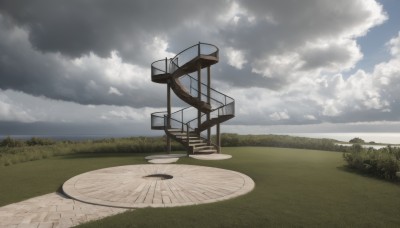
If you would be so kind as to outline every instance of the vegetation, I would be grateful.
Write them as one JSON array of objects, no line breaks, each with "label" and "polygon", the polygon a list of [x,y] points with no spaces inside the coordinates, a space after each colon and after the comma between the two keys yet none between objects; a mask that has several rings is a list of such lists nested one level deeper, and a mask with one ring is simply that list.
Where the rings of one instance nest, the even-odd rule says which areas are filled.
[{"label": "vegetation", "polygon": [[348,142],[358,144],[363,144],[366,142],[362,139],[357,137],[352,139]]},{"label": "vegetation", "polygon": [[[107,152],[122,153],[135,153],[156,152],[165,151],[165,137],[139,137],[121,138],[117,139],[113,138],[99,140],[77,141],[55,141],[50,139],[36,138],[32,138],[26,141],[12,139],[10,136],[0,142],[0,166],[6,166],[23,162],[37,160],[62,155],[80,153],[103,153]],[[346,152],[351,152],[352,148],[347,146],[337,145],[337,141],[332,139],[321,139],[298,137],[283,135],[249,135],[227,134],[222,134],[221,139],[221,143],[223,147],[254,146],[293,148],[320,150]],[[173,141],[172,146],[173,150],[182,150],[183,146]],[[352,140],[358,141],[359,137]]]},{"label": "vegetation", "polygon": [[[135,153],[154,152],[165,151],[165,139],[161,137],[135,137],[119,139],[114,139],[90,140],[81,142],[63,141],[55,141],[48,139],[33,138],[27,141],[16,140],[8,137],[0,142],[0,166],[6,166],[23,162],[37,160],[62,155],[80,153]],[[183,149],[179,144],[173,143],[171,147],[175,150]]]},{"label": "vegetation", "polygon": [[[260,147],[232,147],[223,149],[223,153],[234,155],[232,159],[220,161],[201,161],[188,158],[181,158],[177,163],[218,167],[238,171],[250,176],[256,183],[255,189],[246,195],[229,200],[215,203],[184,207],[166,208],[149,208],[139,209],[83,225],[82,227],[397,227],[400,222],[399,214],[400,210],[400,185],[362,176],[343,168],[343,160],[340,153],[333,153],[323,151]],[[113,153],[85,153],[64,155],[41,160],[17,164],[12,166],[0,167],[0,178],[2,182],[0,190],[0,206],[56,191],[66,180],[78,174],[92,170],[114,166],[146,163],[144,157],[149,154],[137,154],[127,153],[121,154]]]},{"label": "vegetation", "polygon": [[309,149],[320,150],[335,151],[339,151],[344,152],[348,147],[334,144],[338,141],[331,139],[319,139],[313,138],[299,137],[284,135],[249,135],[227,134],[222,134],[222,138],[221,142],[222,146],[230,147],[243,146],[256,146],[279,147],[290,148]]},{"label": "vegetation", "polygon": [[0,146],[3,147],[21,147],[25,145],[26,144],[22,141],[13,139],[9,136],[7,137],[1,141]]},{"label": "vegetation", "polygon": [[393,148],[389,146],[378,150],[372,148],[366,149],[358,144],[354,144],[349,152],[343,154],[344,159],[348,163],[348,167],[352,169],[356,170],[360,172],[389,180],[398,180],[395,172],[400,172],[400,148],[398,147]]}]

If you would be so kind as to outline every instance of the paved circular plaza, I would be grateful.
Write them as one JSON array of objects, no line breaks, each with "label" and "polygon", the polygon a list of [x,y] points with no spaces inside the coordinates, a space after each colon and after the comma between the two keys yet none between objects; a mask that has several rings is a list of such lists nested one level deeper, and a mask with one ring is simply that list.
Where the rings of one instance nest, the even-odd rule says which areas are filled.
[{"label": "paved circular plaza", "polygon": [[101,169],[81,174],[70,179],[64,183],[63,188],[64,193],[72,198],[83,202],[100,205],[127,208],[154,207],[169,207],[191,205],[215,202],[233,198],[250,192],[255,186],[254,181],[249,177],[241,173],[229,170],[209,167],[189,165],[163,164],[147,164],[145,165],[135,165],[123,166]]}]

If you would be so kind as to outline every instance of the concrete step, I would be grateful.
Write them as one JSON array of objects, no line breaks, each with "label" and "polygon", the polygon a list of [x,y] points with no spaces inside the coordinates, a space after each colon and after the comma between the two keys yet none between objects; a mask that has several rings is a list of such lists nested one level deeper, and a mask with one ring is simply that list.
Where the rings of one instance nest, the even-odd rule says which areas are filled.
[{"label": "concrete step", "polygon": [[[186,141],[187,140],[187,136],[185,135],[183,136],[179,135],[177,136],[176,137],[176,138],[185,140]],[[189,140],[193,140],[200,139],[199,137],[195,136],[189,136]]]},{"label": "concrete step", "polygon": [[213,149],[208,149],[204,150],[194,151],[194,154],[210,154],[217,153],[217,150]]},{"label": "concrete step", "polygon": [[176,135],[186,135],[186,133],[185,132],[181,132],[175,131],[177,132],[173,131],[168,133],[171,133],[169,134]]},{"label": "concrete step", "polygon": [[208,144],[206,143],[189,143],[189,146],[193,146],[194,147],[199,146],[203,146]]},{"label": "concrete step", "polygon": [[203,150],[211,149],[215,149],[215,147],[213,146],[196,146],[195,148],[194,146],[194,151]]},{"label": "concrete step", "polygon": [[[201,139],[192,139],[194,140],[189,139],[189,144],[198,143],[203,143],[205,142]],[[182,139],[182,141],[187,142],[187,140],[186,139]]]},{"label": "concrete step", "polygon": [[171,128],[167,129],[169,132],[182,132],[182,129],[178,128]]}]

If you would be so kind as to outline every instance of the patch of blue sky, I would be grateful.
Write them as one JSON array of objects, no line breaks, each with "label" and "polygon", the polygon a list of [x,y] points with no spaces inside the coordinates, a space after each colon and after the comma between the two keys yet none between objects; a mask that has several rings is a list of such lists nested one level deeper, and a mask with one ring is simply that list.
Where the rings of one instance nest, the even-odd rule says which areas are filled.
[{"label": "patch of blue sky", "polygon": [[384,10],[387,14],[388,18],[384,23],[373,28],[364,36],[357,39],[357,42],[360,46],[361,50],[363,54],[363,59],[359,61],[355,67],[351,70],[344,73],[345,76],[349,76],[355,73],[357,70],[362,69],[367,72],[372,72],[375,65],[381,62],[388,61],[391,57],[389,49],[387,42],[391,39],[397,36],[400,30],[400,0],[378,0],[383,6]]}]

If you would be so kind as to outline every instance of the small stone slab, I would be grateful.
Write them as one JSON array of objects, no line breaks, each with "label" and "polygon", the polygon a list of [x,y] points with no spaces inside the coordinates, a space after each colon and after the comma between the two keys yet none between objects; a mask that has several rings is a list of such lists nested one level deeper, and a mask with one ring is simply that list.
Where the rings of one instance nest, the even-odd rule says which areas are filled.
[{"label": "small stone slab", "polygon": [[174,158],[178,158],[183,157],[188,155],[184,154],[161,154],[159,155],[154,155],[146,156],[145,158],[146,160],[159,159]]},{"label": "small stone slab", "polygon": [[178,158],[166,158],[162,159],[154,159],[148,160],[149,163],[158,164],[165,164],[174,163],[178,161],[180,159]]},{"label": "small stone slab", "polygon": [[232,158],[232,155],[224,154],[205,154],[203,155],[190,155],[188,156],[195,159],[204,160],[223,160]]},{"label": "small stone slab", "polygon": [[146,165],[135,165],[123,166],[101,169],[81,174],[70,179],[64,183],[63,188],[64,193],[75,200],[92,204],[115,207],[124,208],[159,207],[171,207],[201,204],[215,202],[230,199],[248,193],[254,188],[255,184],[251,178],[241,173],[229,170],[210,167],[188,165],[166,164],[148,164]]}]

